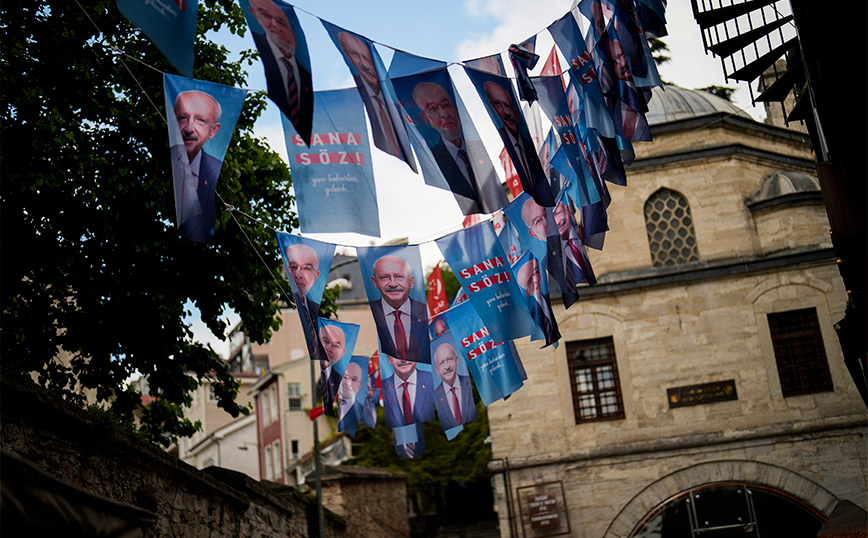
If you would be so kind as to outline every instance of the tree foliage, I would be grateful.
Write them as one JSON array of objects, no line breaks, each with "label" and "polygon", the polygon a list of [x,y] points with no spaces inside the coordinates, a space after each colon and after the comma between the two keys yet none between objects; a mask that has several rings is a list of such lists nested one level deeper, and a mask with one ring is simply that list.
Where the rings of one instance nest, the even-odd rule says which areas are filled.
[{"label": "tree foliage", "polygon": [[722,86],[715,85],[711,85],[703,88],[698,88],[698,90],[708,92],[729,102],[732,102],[732,96],[736,90],[733,88]]},{"label": "tree foliage", "polygon": [[[203,377],[213,380],[220,405],[234,416],[247,411],[233,401],[238,385],[212,348],[193,341],[190,327],[184,324],[186,301],[194,302],[209,330],[222,337],[227,328],[221,316],[227,306],[238,312],[253,342],[265,342],[279,325],[276,303],[280,262],[276,242],[270,230],[227,208],[231,206],[279,230],[296,227],[288,166],[264,142],[251,136],[254,122],[266,105],[263,92],[249,94],[224,161],[218,188],[216,235],[213,245],[181,241],[174,224],[174,202],[161,72],[175,72],[152,43],[117,11],[114,0],[69,3],[52,0],[7,0],[0,9],[4,41],[0,55],[0,96],[2,200],[2,305],[2,348],[4,368],[19,373],[37,372],[41,383],[75,401],[74,382],[97,390],[98,399],[113,402],[113,412],[129,421],[141,397],[123,384],[134,371],[148,376],[151,393],[159,399],[144,412],[141,429],[164,445],[176,435],[191,435],[196,426],[178,415]],[[228,49],[204,37],[223,28],[243,36],[247,25],[235,0],[200,1],[194,78],[240,87],[245,86],[245,66],[256,53],[243,52],[244,63],[230,59]],[[72,355],[67,365],[57,359],[58,347]]]},{"label": "tree foliage", "polygon": [[656,65],[658,66],[671,61],[671,57],[666,54],[669,53],[668,45],[663,41],[657,38],[650,38],[648,42],[652,57]]},{"label": "tree foliage", "polygon": [[423,456],[412,459],[405,459],[397,455],[393,442],[391,429],[385,427],[382,407],[378,409],[378,420],[376,429],[360,428],[353,440],[362,446],[357,456],[344,463],[348,465],[377,467],[406,473],[408,488],[427,488],[431,486],[444,486],[451,482],[468,482],[488,475],[487,464],[491,458],[491,447],[485,441],[489,435],[489,426],[486,408],[477,397],[477,420],[464,424],[464,429],[451,441],[447,441],[439,422],[424,423],[424,431],[426,452]]}]

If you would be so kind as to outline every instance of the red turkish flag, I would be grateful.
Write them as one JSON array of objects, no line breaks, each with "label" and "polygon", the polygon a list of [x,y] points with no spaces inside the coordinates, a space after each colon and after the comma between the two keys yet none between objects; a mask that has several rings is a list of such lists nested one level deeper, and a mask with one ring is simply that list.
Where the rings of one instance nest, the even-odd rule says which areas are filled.
[{"label": "red turkish flag", "polygon": [[443,311],[448,310],[448,302],[443,283],[441,269],[440,270],[439,262],[427,279],[428,289],[427,302],[430,315],[434,316]]},{"label": "red turkish flag", "polygon": [[505,172],[506,179],[506,183],[513,198],[517,197],[523,190],[518,174],[505,148],[501,152],[499,156],[501,164]]},{"label": "red turkish flag", "polygon": [[552,49],[541,70],[541,76],[550,76],[559,75],[563,72],[560,65],[559,59],[556,52],[556,47],[553,45]]}]

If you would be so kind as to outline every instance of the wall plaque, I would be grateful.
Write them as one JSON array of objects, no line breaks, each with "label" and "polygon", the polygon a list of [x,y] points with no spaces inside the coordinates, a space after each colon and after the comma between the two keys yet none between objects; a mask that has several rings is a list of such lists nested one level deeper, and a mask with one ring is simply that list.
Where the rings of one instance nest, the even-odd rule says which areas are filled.
[{"label": "wall plaque", "polygon": [[724,381],[671,388],[667,389],[667,398],[669,403],[669,407],[672,408],[704,404],[738,399],[734,379]]}]

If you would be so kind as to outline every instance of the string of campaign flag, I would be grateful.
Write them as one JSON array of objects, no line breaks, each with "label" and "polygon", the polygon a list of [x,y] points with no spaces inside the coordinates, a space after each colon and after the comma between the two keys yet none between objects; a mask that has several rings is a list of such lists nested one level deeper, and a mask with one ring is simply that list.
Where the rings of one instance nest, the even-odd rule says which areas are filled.
[{"label": "string of campaign flag", "polygon": [[[379,342],[379,366],[372,369],[367,357],[352,357],[359,326],[319,317],[319,307],[336,245],[276,231],[311,359],[321,361],[325,412],[339,418],[339,429],[354,435],[360,421],[374,427],[373,403],[382,399],[399,455],[412,458],[424,452],[421,423],[434,420],[434,407],[450,440],[470,418],[471,376],[485,406],[520,389],[526,377],[512,341],[526,336],[556,346],[560,336],[551,306],[550,293],[560,293],[566,309],[578,300],[577,285],[596,283],[585,247],[602,248],[607,226],[606,212],[610,199],[605,182],[626,185],[624,165],[633,162],[631,142],[651,140],[645,114],[651,87],[661,85],[645,35],[665,36],[663,0],[586,0],[547,28],[570,67],[562,74],[553,49],[542,76],[530,77],[526,71],[536,67],[535,36],[508,48],[517,86],[506,74],[500,54],[461,63],[498,131],[517,177],[508,200],[444,62],[423,58],[396,49],[387,71],[372,41],[320,19],[353,74],[357,88],[313,92],[308,48],[293,6],[277,0],[240,0],[265,70],[269,98],[280,108],[303,233],[350,231],[379,237],[379,220],[365,112],[376,147],[406,163],[430,185],[451,191],[464,215],[493,214],[492,219],[435,240],[463,287],[451,308],[428,316],[419,245],[356,247]],[[214,239],[214,201],[219,172],[247,91],[210,82],[164,74],[165,102],[172,160],[177,225],[183,238],[207,243]],[[192,75],[192,47],[189,64],[170,45],[189,32],[175,32],[159,37],[148,21],[155,4],[132,0],[118,0],[118,8],[151,38],[183,74]],[[553,126],[538,152],[518,100],[538,102]],[[189,24],[189,12],[180,8],[175,22]],[[576,21],[583,16],[590,24],[584,37]],[[366,378],[370,371],[381,375],[379,385]]]}]

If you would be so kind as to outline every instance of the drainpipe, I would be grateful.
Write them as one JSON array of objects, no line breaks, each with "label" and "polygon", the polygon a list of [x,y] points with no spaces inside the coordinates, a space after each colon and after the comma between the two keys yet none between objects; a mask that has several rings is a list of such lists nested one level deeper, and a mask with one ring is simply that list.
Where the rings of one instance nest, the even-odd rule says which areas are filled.
[{"label": "drainpipe", "polygon": [[512,513],[511,486],[509,478],[509,469],[508,458],[493,458],[490,463],[496,461],[500,461],[502,464],[501,468],[498,472],[502,474],[504,478],[504,483],[507,512],[507,516],[509,524],[510,538],[515,538],[514,525]]}]

